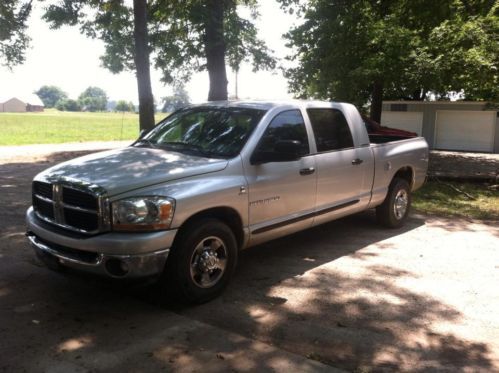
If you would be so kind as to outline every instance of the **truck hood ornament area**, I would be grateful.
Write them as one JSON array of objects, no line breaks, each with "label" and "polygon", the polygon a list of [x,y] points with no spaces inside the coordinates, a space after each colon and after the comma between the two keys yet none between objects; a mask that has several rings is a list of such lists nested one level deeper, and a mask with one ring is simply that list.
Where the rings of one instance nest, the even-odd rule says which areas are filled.
[{"label": "truck hood ornament area", "polygon": [[116,195],[127,191],[174,180],[222,170],[227,166],[228,161],[224,159],[213,159],[193,156],[157,149],[127,147],[120,149],[96,153],[71,160],[48,169],[38,176],[40,177],[53,180],[60,179],[74,179],[98,185],[107,191],[108,196]]}]

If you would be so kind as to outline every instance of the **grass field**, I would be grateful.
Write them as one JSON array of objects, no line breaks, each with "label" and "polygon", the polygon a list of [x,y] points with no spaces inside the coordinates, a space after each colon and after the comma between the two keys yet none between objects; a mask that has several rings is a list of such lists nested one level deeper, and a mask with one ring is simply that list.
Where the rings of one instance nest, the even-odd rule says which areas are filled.
[{"label": "grass field", "polygon": [[447,181],[443,182],[429,181],[419,190],[414,193],[413,198],[413,207],[417,210],[426,214],[453,217],[462,217],[467,218],[499,221],[499,191],[492,189],[487,185],[482,183],[468,183]]},{"label": "grass field", "polygon": [[[139,132],[139,119],[138,114],[130,113],[121,113],[101,112],[97,113],[83,112],[63,112],[50,109],[40,113],[0,113],[0,145],[44,144],[70,142],[99,141],[125,140],[137,138]],[[156,122],[167,115],[159,112],[156,116]]]}]

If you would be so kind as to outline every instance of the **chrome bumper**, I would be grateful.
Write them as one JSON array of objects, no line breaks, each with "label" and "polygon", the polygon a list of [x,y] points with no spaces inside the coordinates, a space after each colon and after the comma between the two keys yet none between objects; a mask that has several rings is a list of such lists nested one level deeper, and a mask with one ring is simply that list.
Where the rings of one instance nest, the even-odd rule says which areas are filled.
[{"label": "chrome bumper", "polygon": [[176,231],[168,231],[148,233],[110,233],[84,238],[75,238],[59,234],[52,231],[42,222],[38,220],[30,207],[26,215],[27,231],[27,236],[38,257],[50,267],[59,266],[74,268],[83,271],[115,278],[136,278],[152,276],[159,274],[163,271]]}]

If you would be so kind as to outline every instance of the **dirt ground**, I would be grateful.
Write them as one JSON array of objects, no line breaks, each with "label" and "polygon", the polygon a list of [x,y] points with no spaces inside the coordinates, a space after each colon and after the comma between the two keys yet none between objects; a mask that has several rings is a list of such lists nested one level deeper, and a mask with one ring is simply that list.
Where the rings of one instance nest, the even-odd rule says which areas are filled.
[{"label": "dirt ground", "polygon": [[428,175],[432,177],[439,177],[455,179],[499,182],[499,154],[481,153],[472,153],[431,150]]},{"label": "dirt ground", "polygon": [[0,372],[181,371],[191,372],[248,371],[310,372],[343,370],[360,372],[381,371],[499,371],[499,229],[498,224],[413,215],[402,230],[386,230],[376,225],[372,211],[356,215],[250,249],[241,254],[238,271],[233,282],[222,296],[209,304],[188,308],[169,302],[160,302],[154,289],[124,286],[70,273],[63,275],[49,271],[36,260],[24,237],[24,213],[30,202],[30,182],[35,174],[52,164],[85,153],[82,147],[77,152],[51,147],[52,154],[25,151],[14,153],[4,148],[0,150],[0,342]]}]

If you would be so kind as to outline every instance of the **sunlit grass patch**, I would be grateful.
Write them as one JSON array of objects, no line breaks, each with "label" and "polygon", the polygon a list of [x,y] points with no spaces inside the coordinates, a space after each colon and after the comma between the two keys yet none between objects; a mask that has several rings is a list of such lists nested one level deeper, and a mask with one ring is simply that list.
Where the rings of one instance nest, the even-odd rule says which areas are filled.
[{"label": "sunlit grass patch", "polygon": [[[62,112],[55,110],[46,110],[45,112],[35,113],[0,113],[0,145],[44,144],[49,143],[127,140],[136,138],[139,133],[139,114],[131,113],[97,112]],[[160,113],[156,115],[156,122],[167,115]]]},{"label": "sunlit grass patch", "polygon": [[481,183],[476,183],[448,181],[441,182],[431,181],[425,184],[422,188],[414,193],[413,198],[413,207],[417,210],[421,212],[434,215],[449,216],[489,220],[499,220],[499,190],[493,188],[489,185]]}]

